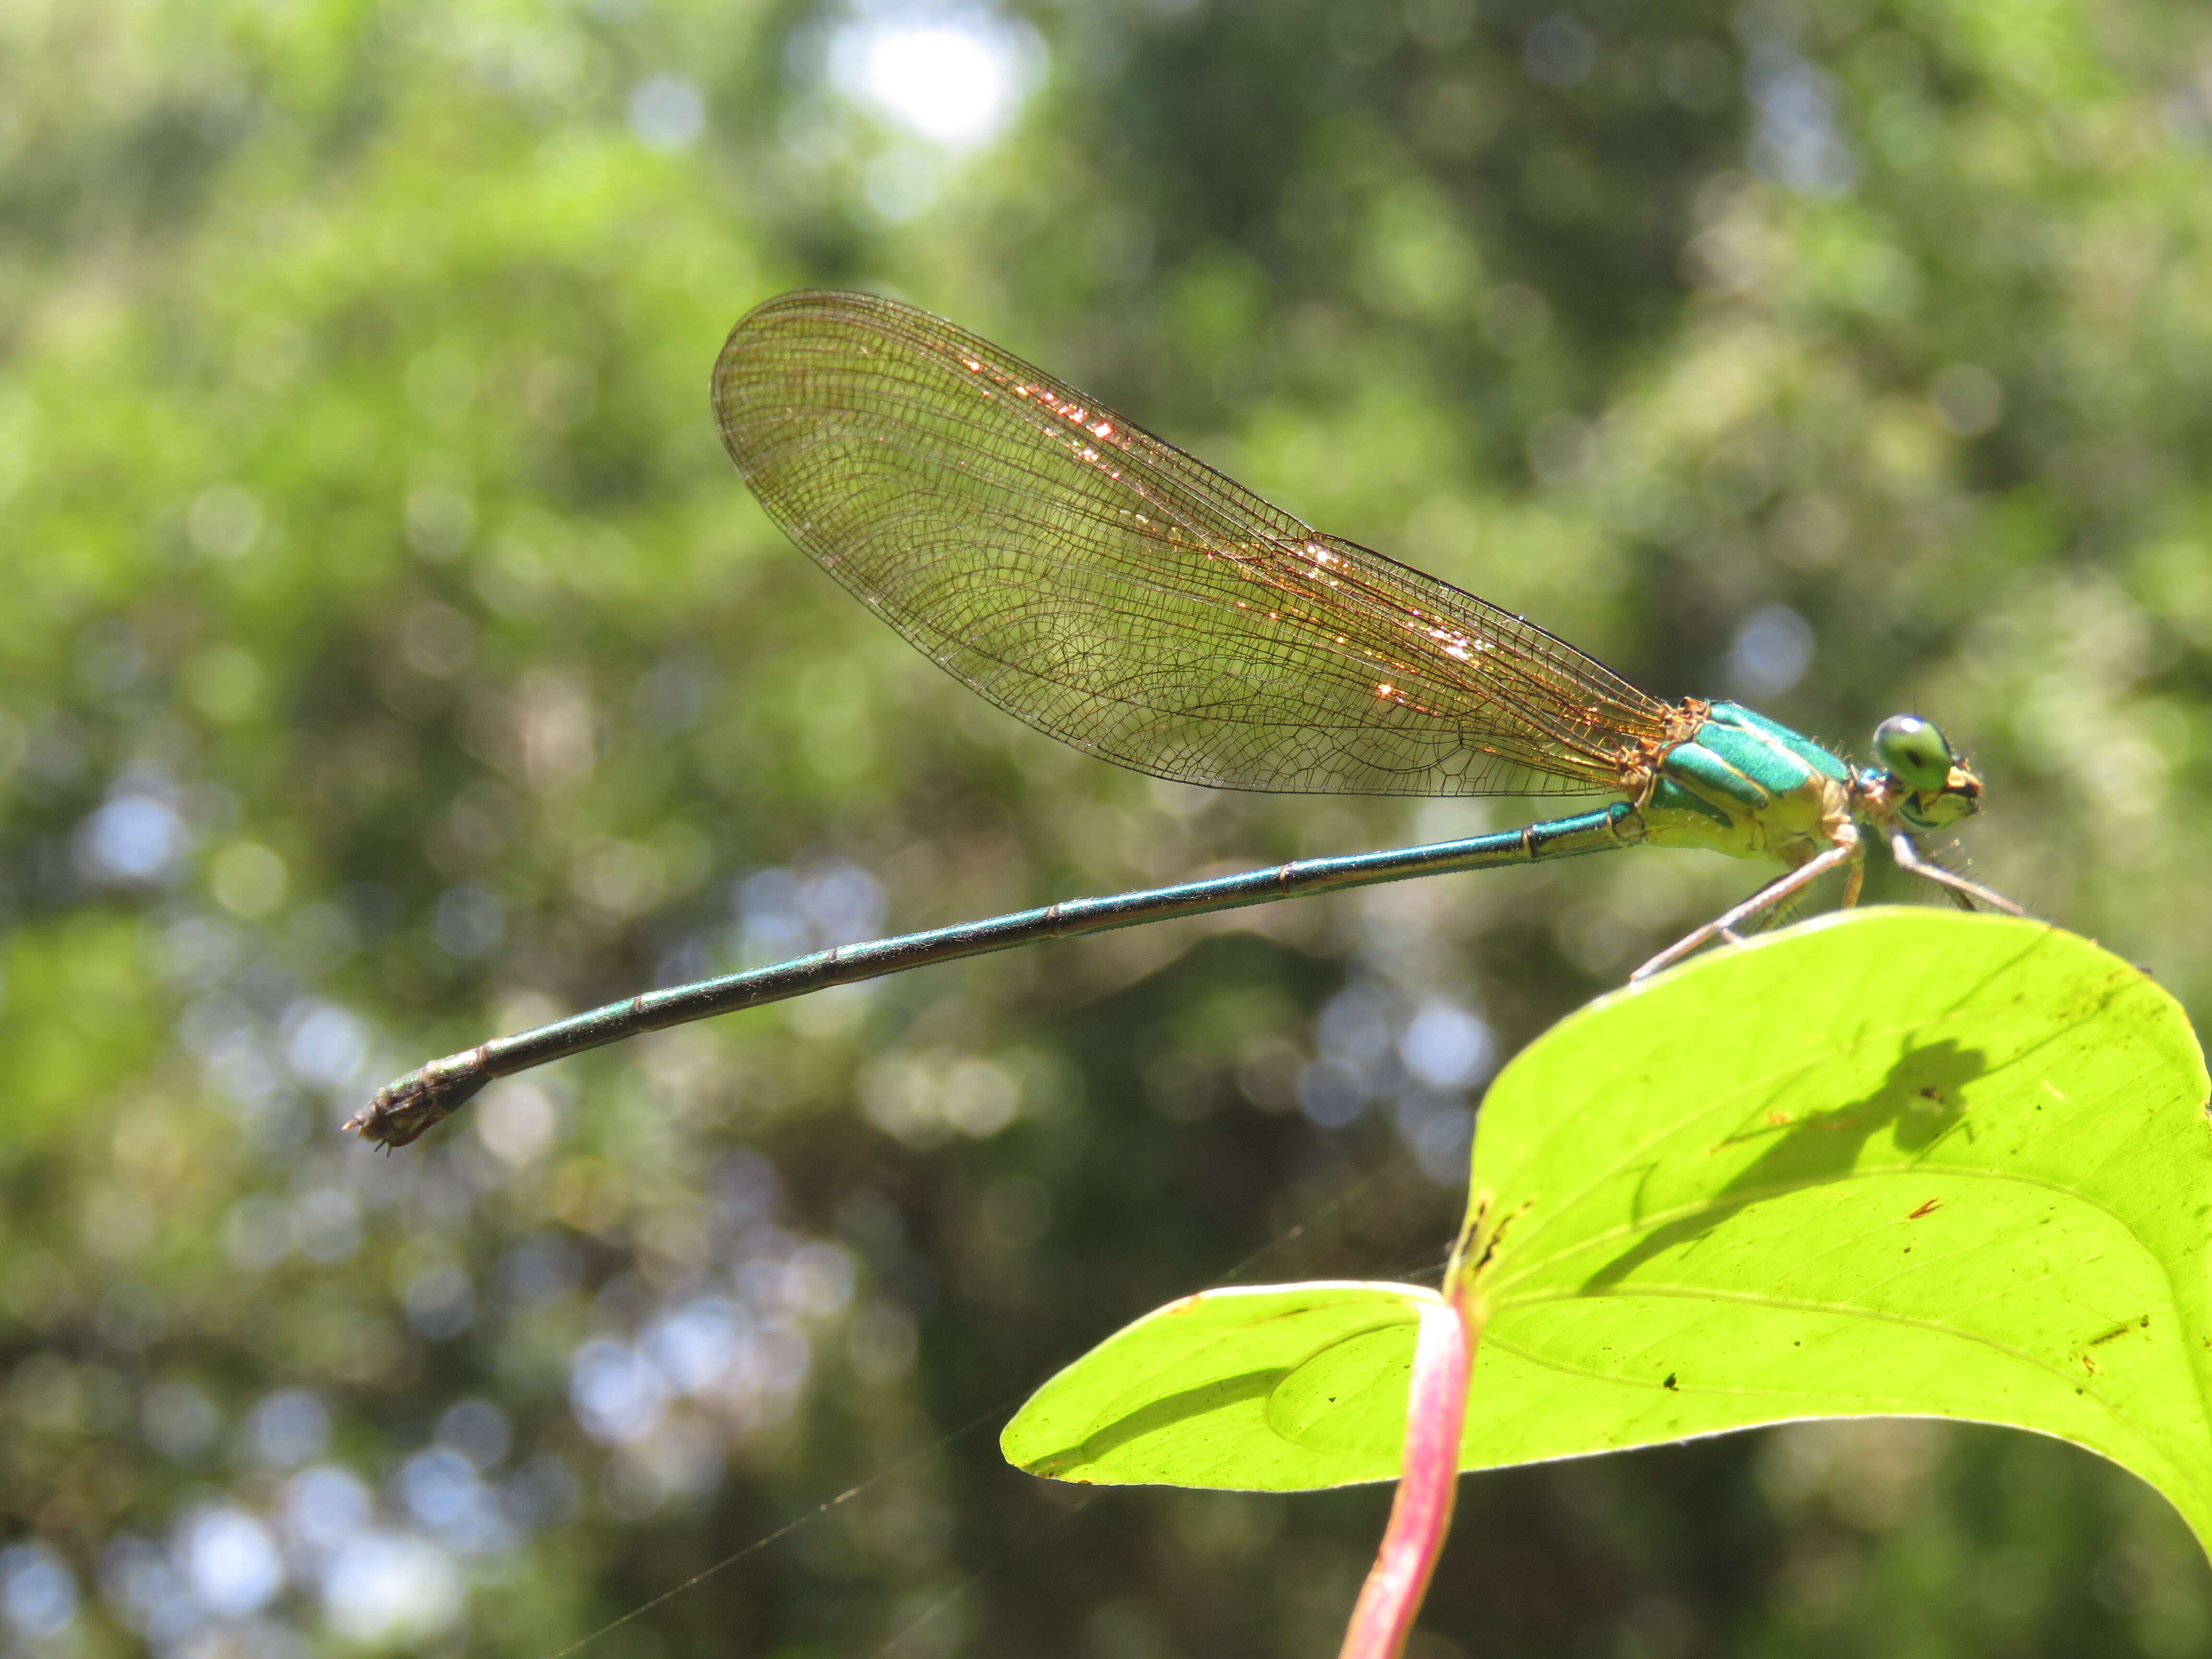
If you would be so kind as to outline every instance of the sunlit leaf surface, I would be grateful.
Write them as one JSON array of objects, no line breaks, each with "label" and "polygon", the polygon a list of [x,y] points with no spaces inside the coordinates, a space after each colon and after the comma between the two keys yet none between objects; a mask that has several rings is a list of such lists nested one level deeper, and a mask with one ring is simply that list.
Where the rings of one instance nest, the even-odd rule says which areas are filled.
[{"label": "sunlit leaf surface", "polygon": [[1230,1288],[1193,1296],[1145,1316],[1054,1378],[1008,1426],[1001,1443],[1009,1459],[1038,1474],[1081,1482],[1145,1482],[1286,1491],[1393,1476],[1420,1303],[1436,1293],[1407,1285],[1322,1281],[1297,1285]]},{"label": "sunlit leaf surface", "polygon": [[[2086,940],[2032,923],[1922,911],[1872,911],[1816,922],[1593,1004],[1530,1048],[1498,1079],[1482,1110],[1473,1183],[1493,1249],[1481,1286],[1490,1314],[1472,1395],[1463,1460],[1470,1468],[1588,1454],[1791,1419],[1906,1413],[2005,1423],[2075,1441],[2133,1469],[2167,1495],[2203,1537],[2212,1536],[2212,1322],[2206,1309],[2212,1158],[2203,1059],[2179,1006],[2143,974]],[[1338,1285],[1213,1293],[1140,1321],[1049,1382],[1006,1433],[1013,1462],[1067,1480],[1290,1488],[1390,1475],[1414,1330],[1413,1287]]]}]

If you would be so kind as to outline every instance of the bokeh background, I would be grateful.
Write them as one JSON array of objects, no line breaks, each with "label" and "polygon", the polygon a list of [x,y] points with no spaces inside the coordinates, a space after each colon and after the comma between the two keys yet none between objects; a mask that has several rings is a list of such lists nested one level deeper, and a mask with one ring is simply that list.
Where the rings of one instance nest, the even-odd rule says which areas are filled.
[{"label": "bokeh background", "polygon": [[[758,299],[810,283],[895,292],[1007,343],[1298,512],[1531,615],[1663,695],[1733,694],[1847,749],[1895,709],[1936,715],[1987,773],[1990,810],[1963,837],[1977,874],[2143,963],[2197,1011],[2212,994],[2206,743],[2212,652],[2212,15],[2153,0],[6,0],[0,29],[0,1625],[13,1655],[551,1654],[628,1613],[588,1654],[1231,1658],[1330,1654],[1388,1504],[1382,1488],[1291,1498],[1054,1489],[998,1464],[995,1429],[1025,1391],[1128,1318],[1208,1283],[1436,1272],[1483,1081],[1520,1044],[1758,878],[1717,857],[1659,854],[1379,890],[951,966],[671,1033],[511,1082],[390,1159],[335,1131],[374,1084],[435,1054],[649,984],[1071,895],[1516,822],[1516,804],[1277,800],[1159,786],[1067,752],[993,711],[908,650],[776,535],[728,471],[707,411],[706,375],[726,329]],[[1820,1425],[1468,1480],[1417,1656],[2190,1655],[2212,1644],[2212,1574],[2161,1500],[2085,1454],[1998,1430]]]}]

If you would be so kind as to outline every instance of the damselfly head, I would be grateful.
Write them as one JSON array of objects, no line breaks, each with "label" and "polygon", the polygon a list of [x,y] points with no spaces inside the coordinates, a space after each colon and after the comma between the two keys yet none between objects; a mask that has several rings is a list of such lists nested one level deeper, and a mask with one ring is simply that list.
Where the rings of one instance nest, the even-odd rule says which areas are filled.
[{"label": "damselfly head", "polygon": [[1978,811],[1981,784],[1978,775],[1954,752],[1938,727],[1917,715],[1896,715],[1879,725],[1872,740],[1875,756],[1885,775],[1899,817],[1915,832],[1940,829]]}]

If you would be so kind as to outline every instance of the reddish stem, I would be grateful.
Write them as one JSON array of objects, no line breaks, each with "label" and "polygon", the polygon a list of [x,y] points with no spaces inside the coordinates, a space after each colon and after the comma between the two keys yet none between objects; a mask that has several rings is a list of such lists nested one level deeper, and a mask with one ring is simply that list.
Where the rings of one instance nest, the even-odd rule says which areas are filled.
[{"label": "reddish stem", "polygon": [[1382,1542],[1352,1616],[1339,1659],[1401,1659],[1448,1532],[1456,1490],[1461,1440],[1478,1328],[1455,1288],[1449,1288],[1443,1299],[1423,1306],[1411,1379],[1403,1469]]}]

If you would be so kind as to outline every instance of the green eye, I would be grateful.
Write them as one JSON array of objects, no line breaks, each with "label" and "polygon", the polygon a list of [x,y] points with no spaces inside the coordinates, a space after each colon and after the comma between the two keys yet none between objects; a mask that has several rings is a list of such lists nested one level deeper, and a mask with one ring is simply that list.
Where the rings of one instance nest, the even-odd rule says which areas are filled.
[{"label": "green eye", "polygon": [[1906,787],[1915,790],[1937,789],[1945,786],[1954,763],[1954,755],[1940,730],[1932,723],[1915,715],[1895,715],[1885,720],[1877,728],[1873,739],[1874,752],[1882,766]]}]

